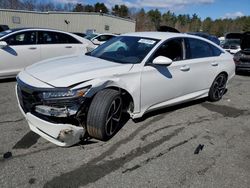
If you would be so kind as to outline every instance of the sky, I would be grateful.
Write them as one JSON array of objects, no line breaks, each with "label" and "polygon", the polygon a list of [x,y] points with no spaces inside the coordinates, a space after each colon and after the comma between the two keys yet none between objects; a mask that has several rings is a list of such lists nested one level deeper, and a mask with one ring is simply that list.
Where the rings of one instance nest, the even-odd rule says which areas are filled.
[{"label": "sky", "polygon": [[73,2],[71,3],[94,4],[97,2],[104,3],[109,9],[116,4],[124,4],[130,8],[139,8],[137,9],[143,8],[147,11],[151,9],[159,9],[163,13],[169,10],[177,14],[192,14],[196,13],[201,19],[205,19],[207,17],[211,17],[212,19],[223,18],[234,18],[242,16],[250,16],[250,0],[50,0],[52,1],[62,3]]}]

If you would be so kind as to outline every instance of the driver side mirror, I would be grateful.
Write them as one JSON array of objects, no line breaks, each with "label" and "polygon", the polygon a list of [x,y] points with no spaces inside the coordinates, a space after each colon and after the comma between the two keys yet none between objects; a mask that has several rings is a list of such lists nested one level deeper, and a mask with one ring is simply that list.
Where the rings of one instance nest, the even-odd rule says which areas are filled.
[{"label": "driver side mirror", "polygon": [[0,49],[2,49],[8,46],[8,44],[4,41],[0,41]]},{"label": "driver side mirror", "polygon": [[95,39],[91,41],[94,43],[92,44],[99,45],[102,43],[96,39]]},{"label": "driver side mirror", "polygon": [[167,66],[171,65],[173,61],[169,58],[164,56],[159,56],[155,58],[152,63],[156,65],[163,65]]}]

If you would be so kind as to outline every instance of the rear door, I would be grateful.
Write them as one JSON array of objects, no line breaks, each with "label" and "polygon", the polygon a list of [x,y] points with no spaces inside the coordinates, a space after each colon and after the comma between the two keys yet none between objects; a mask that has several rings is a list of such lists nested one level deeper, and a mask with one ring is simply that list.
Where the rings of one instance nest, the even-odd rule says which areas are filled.
[{"label": "rear door", "polygon": [[82,45],[80,41],[69,35],[64,33],[48,31],[39,31],[39,43],[41,47],[41,57],[42,59],[46,59],[55,57],[68,55],[80,53],[79,45]]},{"label": "rear door", "polygon": [[39,61],[41,57],[40,51],[40,47],[37,43],[37,31],[23,31],[25,32],[20,32],[7,37],[1,40],[7,42],[8,46],[2,49],[0,49],[0,72],[1,76],[13,76],[15,75],[21,70],[27,66]]},{"label": "rear door", "polygon": [[207,89],[209,89],[213,81],[217,74],[218,70],[219,60],[218,56],[220,55],[219,50],[216,53],[214,46],[206,41],[194,38],[187,38],[185,39],[186,49],[186,64],[190,67],[190,71],[192,74],[192,82],[190,82],[188,87],[184,87],[183,89],[185,89],[185,93],[188,94],[195,92],[201,91]]}]

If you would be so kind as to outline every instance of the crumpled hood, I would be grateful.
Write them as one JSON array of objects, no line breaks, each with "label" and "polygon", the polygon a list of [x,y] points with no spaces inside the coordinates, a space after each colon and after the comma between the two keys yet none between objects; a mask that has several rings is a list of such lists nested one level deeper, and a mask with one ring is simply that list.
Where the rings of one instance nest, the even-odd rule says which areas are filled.
[{"label": "crumpled hood", "polygon": [[100,78],[106,76],[111,76],[115,74],[122,74],[128,72],[131,68],[133,64],[122,64],[108,61],[93,57],[89,56],[81,55],[79,56],[67,56],[59,58],[55,58],[43,61],[32,65],[26,68],[25,71],[32,76],[39,80],[49,84],[56,87],[68,87],[75,84],[96,78]]}]

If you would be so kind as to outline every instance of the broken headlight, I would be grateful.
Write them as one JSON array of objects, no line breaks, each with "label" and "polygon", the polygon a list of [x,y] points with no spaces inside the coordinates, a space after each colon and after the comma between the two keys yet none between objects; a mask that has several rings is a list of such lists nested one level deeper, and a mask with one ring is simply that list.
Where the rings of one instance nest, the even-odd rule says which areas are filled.
[{"label": "broken headlight", "polygon": [[59,91],[61,90],[55,91],[48,91],[42,92],[41,96],[42,98],[42,99],[46,100],[55,99],[59,99],[72,98],[83,97],[88,90],[90,88],[88,87],[84,88],[83,88],[75,90],[63,90]]},{"label": "broken headlight", "polygon": [[45,116],[62,117],[68,117],[74,115],[78,112],[79,108],[84,100],[84,97],[86,93],[90,87],[85,87],[87,88],[83,88],[75,90],[67,90],[49,91],[45,91],[41,93],[39,95],[43,102],[43,104],[35,106],[35,111],[40,114],[47,115]]}]

